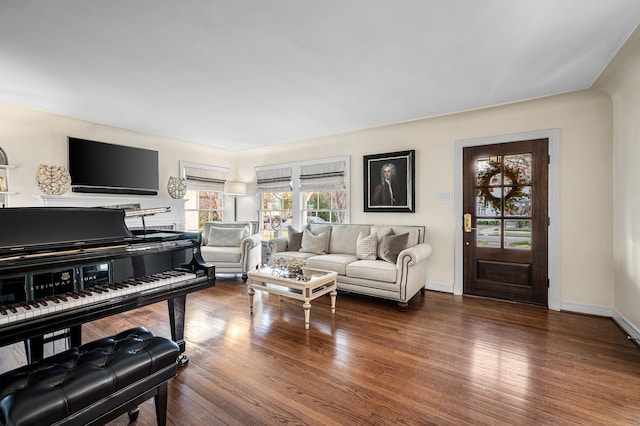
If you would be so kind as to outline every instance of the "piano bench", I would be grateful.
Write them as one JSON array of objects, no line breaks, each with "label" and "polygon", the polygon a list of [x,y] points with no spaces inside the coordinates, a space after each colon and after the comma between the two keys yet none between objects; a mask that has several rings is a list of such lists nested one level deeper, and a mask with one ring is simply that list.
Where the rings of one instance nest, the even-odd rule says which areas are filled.
[{"label": "piano bench", "polygon": [[100,339],[60,353],[0,375],[0,425],[69,425],[104,424],[128,411],[130,421],[138,418],[138,404],[154,397],[158,425],[166,425],[167,393],[167,381],[177,374],[178,345],[172,340],[156,336],[144,327],[138,327],[120,333],[114,336]]}]

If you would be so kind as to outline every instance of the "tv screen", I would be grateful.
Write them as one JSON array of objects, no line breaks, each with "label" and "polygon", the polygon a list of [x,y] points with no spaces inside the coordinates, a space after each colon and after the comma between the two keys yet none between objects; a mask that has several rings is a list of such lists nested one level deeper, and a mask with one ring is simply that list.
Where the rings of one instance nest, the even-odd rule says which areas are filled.
[{"label": "tv screen", "polygon": [[159,174],[158,155],[157,151],[107,143],[68,137],[68,167],[71,178],[72,191],[77,192],[134,194],[149,195],[157,195],[159,187]]}]

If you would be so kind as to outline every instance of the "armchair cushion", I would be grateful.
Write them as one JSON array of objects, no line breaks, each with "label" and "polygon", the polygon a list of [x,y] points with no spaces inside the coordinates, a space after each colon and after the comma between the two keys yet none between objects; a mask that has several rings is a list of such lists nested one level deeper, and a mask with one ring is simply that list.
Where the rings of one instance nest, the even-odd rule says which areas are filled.
[{"label": "armchair cushion", "polygon": [[244,227],[232,228],[223,228],[211,226],[208,241],[208,246],[227,247],[238,247],[245,235],[245,231]]}]

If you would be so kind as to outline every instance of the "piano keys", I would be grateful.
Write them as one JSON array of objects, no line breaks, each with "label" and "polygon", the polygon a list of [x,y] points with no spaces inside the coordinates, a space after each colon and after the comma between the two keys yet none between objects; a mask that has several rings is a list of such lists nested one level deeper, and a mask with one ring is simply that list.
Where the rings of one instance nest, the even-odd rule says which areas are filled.
[{"label": "piano keys", "polygon": [[[81,327],[84,323],[146,305],[167,300],[172,336],[184,353],[184,324],[186,309],[186,294],[215,286],[215,270],[203,261],[199,253],[200,234],[185,232],[148,232],[136,235],[129,231],[124,223],[125,211],[99,208],[57,208],[39,207],[0,209],[0,346],[24,341],[29,363],[42,359],[45,335],[67,329],[70,346],[81,345]],[[189,360],[183,353],[183,364]]]}]

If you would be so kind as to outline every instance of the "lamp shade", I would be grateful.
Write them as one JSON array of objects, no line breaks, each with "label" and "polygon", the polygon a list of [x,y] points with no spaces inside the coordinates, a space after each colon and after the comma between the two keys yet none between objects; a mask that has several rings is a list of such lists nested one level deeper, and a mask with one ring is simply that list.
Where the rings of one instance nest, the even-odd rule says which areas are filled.
[{"label": "lamp shade", "polygon": [[226,181],[224,187],[224,193],[230,195],[245,195],[247,191],[247,184],[242,182],[232,181]]}]

